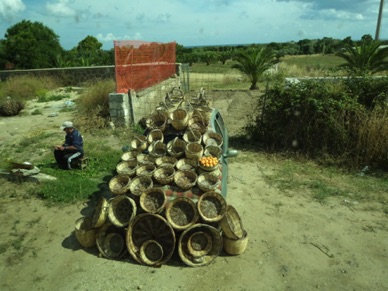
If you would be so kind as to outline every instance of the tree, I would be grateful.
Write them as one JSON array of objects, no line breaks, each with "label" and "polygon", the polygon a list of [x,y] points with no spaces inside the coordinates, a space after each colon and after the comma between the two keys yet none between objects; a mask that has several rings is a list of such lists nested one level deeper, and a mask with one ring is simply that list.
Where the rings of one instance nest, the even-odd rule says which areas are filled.
[{"label": "tree", "polygon": [[275,55],[271,49],[267,48],[261,48],[259,49],[255,48],[251,48],[240,52],[234,59],[238,62],[232,67],[237,69],[246,75],[249,79],[251,83],[250,90],[258,89],[257,83],[264,72],[276,63]]},{"label": "tree", "polygon": [[381,42],[366,37],[362,39],[359,46],[346,45],[343,50],[339,51],[336,55],[344,59],[346,63],[339,66],[346,69],[352,74],[361,76],[370,75],[387,70],[388,70],[388,47],[381,47]]},{"label": "tree", "polygon": [[20,22],[7,29],[5,35],[5,39],[2,43],[4,56],[7,62],[13,64],[15,69],[30,69],[55,67],[58,56],[62,54],[63,50],[59,42],[59,36],[54,33],[51,29],[38,22],[33,22],[26,20]]}]

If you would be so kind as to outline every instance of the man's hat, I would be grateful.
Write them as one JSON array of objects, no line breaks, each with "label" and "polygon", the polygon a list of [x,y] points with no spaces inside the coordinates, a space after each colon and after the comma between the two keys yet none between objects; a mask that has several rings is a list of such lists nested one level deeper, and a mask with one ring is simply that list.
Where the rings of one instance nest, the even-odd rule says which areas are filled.
[{"label": "man's hat", "polygon": [[63,130],[67,128],[72,128],[74,127],[72,122],[70,121],[65,121],[61,127],[59,127]]}]

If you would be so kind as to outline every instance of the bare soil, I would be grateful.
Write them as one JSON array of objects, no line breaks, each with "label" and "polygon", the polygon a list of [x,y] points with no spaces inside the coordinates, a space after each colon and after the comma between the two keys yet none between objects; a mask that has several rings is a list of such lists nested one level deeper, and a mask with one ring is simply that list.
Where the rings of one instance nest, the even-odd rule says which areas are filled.
[{"label": "bare soil", "polygon": [[[277,165],[260,153],[240,151],[239,157],[230,159],[228,204],[233,205],[241,216],[249,241],[246,251],[239,256],[231,256],[223,252],[210,265],[196,268],[186,266],[175,256],[160,268],[154,268],[137,264],[129,255],[118,261],[102,258],[96,248],[84,249],[77,241],[74,234],[75,221],[86,214],[88,207],[88,200],[71,205],[58,207],[47,207],[45,202],[30,196],[27,192],[37,185],[17,185],[1,179],[2,187],[0,191],[0,218],[2,226],[0,230],[0,290],[196,290],[388,290],[388,235],[387,218],[384,213],[371,210],[361,202],[350,207],[340,198],[330,198],[325,205],[312,200],[308,193],[284,193],[266,183],[264,177],[270,175]],[[59,111],[63,101],[42,106],[43,115],[25,114],[21,116],[0,119],[0,139],[3,149],[35,131],[51,131],[60,142],[64,134],[57,129],[60,124],[71,117],[71,113],[61,113],[53,117],[47,117],[50,113]],[[252,109],[254,94],[249,92],[236,92],[222,93],[209,94],[214,97],[214,106],[220,109],[231,134],[238,133]],[[25,110],[26,114],[41,104],[31,102]],[[36,154],[48,148],[32,150]]]}]

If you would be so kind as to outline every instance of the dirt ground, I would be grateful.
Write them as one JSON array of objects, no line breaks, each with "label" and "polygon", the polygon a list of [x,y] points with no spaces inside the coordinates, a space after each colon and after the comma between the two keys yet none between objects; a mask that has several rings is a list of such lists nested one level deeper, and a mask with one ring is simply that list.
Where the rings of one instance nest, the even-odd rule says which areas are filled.
[{"label": "dirt ground", "polygon": [[[186,266],[174,257],[159,269],[140,265],[128,256],[118,261],[101,258],[96,248],[84,249],[78,243],[73,232],[76,220],[85,214],[87,207],[86,201],[63,207],[47,207],[43,201],[33,198],[23,199],[23,187],[15,185],[13,191],[0,190],[0,218],[2,226],[0,230],[0,290],[222,290],[388,290],[388,237],[387,216],[382,213],[367,209],[361,202],[350,207],[339,198],[330,198],[326,204],[317,203],[306,193],[283,193],[267,184],[264,177],[271,174],[275,166],[260,153],[240,151],[238,158],[230,159],[228,204],[232,205],[238,210],[249,237],[249,242],[245,252],[237,256],[230,256],[223,252],[210,265],[196,268]],[[48,130],[55,132],[63,121],[70,118],[70,113],[61,113],[49,118],[50,113],[59,112],[62,101],[44,105],[43,115],[26,115],[8,118],[0,118],[0,141],[3,145],[12,143],[33,131]],[[214,106],[220,109],[231,134],[236,134],[243,125],[252,107],[254,95],[246,92],[214,93]],[[29,112],[39,105],[32,103],[24,111]],[[63,133],[58,132],[58,139],[63,139]],[[1,178],[2,185],[10,183]]]}]

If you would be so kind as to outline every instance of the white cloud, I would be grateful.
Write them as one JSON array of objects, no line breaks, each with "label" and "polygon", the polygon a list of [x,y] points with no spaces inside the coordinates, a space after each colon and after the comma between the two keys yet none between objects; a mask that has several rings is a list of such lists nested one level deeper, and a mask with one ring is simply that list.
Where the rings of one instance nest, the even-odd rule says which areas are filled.
[{"label": "white cloud", "polygon": [[96,38],[100,41],[104,42],[108,42],[116,40],[141,40],[142,38],[142,37],[141,33],[136,33],[132,36],[128,35],[121,36],[117,36],[112,33],[108,33],[105,35],[101,34],[103,33],[98,33],[96,36]]},{"label": "white cloud", "polygon": [[76,11],[68,6],[69,2],[68,0],[59,0],[58,2],[54,3],[46,3],[46,8],[49,12],[50,13],[56,16],[74,16],[76,15]]},{"label": "white cloud", "polygon": [[7,21],[10,21],[21,12],[25,10],[26,7],[25,7],[24,3],[20,0],[1,0],[0,3],[0,19]]}]

